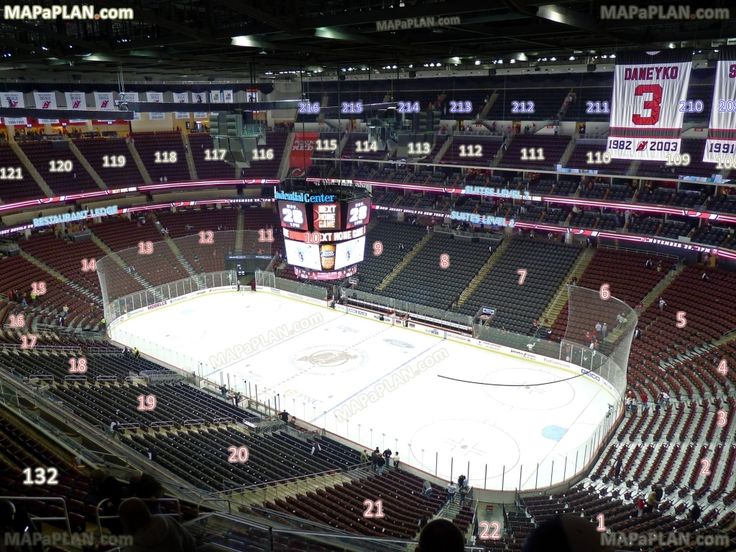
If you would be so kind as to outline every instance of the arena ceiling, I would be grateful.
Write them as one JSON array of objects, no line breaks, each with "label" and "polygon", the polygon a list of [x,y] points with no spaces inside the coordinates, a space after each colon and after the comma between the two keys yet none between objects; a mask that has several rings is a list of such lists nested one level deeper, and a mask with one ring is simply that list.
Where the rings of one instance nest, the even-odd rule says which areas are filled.
[{"label": "arena ceiling", "polygon": [[[142,0],[126,3],[113,0],[94,0],[95,8],[133,8],[133,20],[0,19],[0,79],[34,81],[113,80],[121,67],[129,81],[219,80],[255,80],[267,72],[306,70],[331,74],[349,66],[358,71],[442,62],[443,67],[470,68],[491,63],[496,58],[549,56],[584,57],[592,53],[681,46],[706,49],[714,48],[736,38],[736,4],[717,0],[707,7],[731,9],[731,17],[723,19],[674,19],[627,17],[601,20],[601,6],[612,2],[570,0],[552,4],[522,0],[320,0],[259,0],[248,2],[233,0]],[[35,0],[39,7],[62,3]],[[692,0],[693,11],[703,3]]]}]

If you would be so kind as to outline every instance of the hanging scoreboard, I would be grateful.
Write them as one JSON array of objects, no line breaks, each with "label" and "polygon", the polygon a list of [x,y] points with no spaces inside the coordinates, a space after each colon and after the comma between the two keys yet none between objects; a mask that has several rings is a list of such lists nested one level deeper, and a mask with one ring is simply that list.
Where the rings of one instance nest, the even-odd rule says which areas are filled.
[{"label": "hanging scoreboard", "polygon": [[295,191],[275,191],[284,239],[287,263],[293,266],[296,275],[300,278],[316,280],[332,280],[343,279],[356,273],[358,264],[364,259],[367,225],[370,219],[371,199],[365,190],[334,189],[334,193],[322,193],[312,189]]}]

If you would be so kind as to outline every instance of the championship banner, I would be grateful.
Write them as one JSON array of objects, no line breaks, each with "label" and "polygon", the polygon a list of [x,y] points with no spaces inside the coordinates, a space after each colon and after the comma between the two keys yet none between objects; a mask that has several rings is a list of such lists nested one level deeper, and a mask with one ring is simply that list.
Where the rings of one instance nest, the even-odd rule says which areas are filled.
[{"label": "championship banner", "polygon": [[606,151],[615,159],[633,159],[655,161],[665,161],[680,152],[681,142],[680,137],[684,113],[683,106],[687,99],[687,93],[692,63],[692,50],[667,50],[667,51],[620,54],[616,59],[609,134]]},{"label": "championship banner", "polygon": [[[173,103],[189,103],[188,92],[173,92]],[[187,112],[175,112],[175,119],[189,119],[191,113]]]},{"label": "championship banner", "polygon": [[210,92],[210,98],[212,103],[218,103],[222,102],[222,96],[220,91],[214,90]]},{"label": "championship banner", "polygon": [[[150,92],[146,92],[147,101],[154,103],[163,103],[163,92],[152,92],[148,91]],[[149,115],[150,120],[165,120],[165,113],[154,112],[150,112]]]},{"label": "championship banner", "polygon": [[[87,109],[86,100],[86,96],[84,92],[65,92],[65,100],[67,109],[78,111],[84,111]],[[87,119],[70,119],[68,123],[86,123]]]},{"label": "championship banner", "polygon": [[114,92],[94,92],[95,103],[97,110],[112,111],[115,109],[114,102]]},{"label": "championship banner", "polygon": [[233,90],[223,90],[222,93],[222,99],[223,103],[233,103],[234,101],[234,97]]},{"label": "championship banner", "polygon": [[[125,92],[120,94],[120,100],[129,102],[136,103],[140,101],[138,92]],[[133,112],[134,120],[141,120],[141,114],[138,112]]]},{"label": "championship banner", "polygon": [[[15,92],[11,91],[9,92],[4,92],[0,93],[0,106],[7,108],[25,108],[24,96],[22,92]],[[6,126],[12,126],[27,125],[27,117],[5,117],[3,121]]]},{"label": "championship banner", "polygon": [[[57,104],[55,92],[39,92],[33,91],[34,98],[34,102],[37,109],[44,109],[57,110]],[[38,121],[41,124],[59,124],[59,119],[45,119],[39,118]]]},{"label": "championship banner", "polygon": [[315,146],[315,142],[319,137],[319,132],[296,132],[294,138],[290,155],[290,167],[296,167],[306,169],[312,165],[312,153]]},{"label": "championship banner", "polygon": [[704,151],[703,162],[718,163],[728,168],[736,167],[736,48],[727,47],[721,49],[716,71],[716,75],[708,135]]}]

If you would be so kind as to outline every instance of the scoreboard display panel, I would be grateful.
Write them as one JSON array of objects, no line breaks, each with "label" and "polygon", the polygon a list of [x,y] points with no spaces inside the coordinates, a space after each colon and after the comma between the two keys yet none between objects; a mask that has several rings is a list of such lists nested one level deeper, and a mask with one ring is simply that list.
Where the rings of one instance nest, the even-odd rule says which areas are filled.
[{"label": "scoreboard display panel", "polygon": [[278,201],[279,215],[282,227],[300,230],[308,230],[306,209],[303,203],[291,201]]},{"label": "scoreboard display panel", "polygon": [[363,261],[365,248],[366,238],[365,236],[359,238],[336,244],[335,265],[335,269],[340,269]]},{"label": "scoreboard display panel", "polygon": [[371,198],[361,198],[363,199],[354,200],[347,203],[347,219],[345,227],[346,229],[350,229],[359,226],[367,225],[370,220]]},{"label": "scoreboard display panel", "polygon": [[340,205],[336,203],[328,203],[326,204],[317,204],[313,205],[313,215],[314,229],[315,231],[328,230],[335,230],[340,228]]},{"label": "scoreboard display panel", "polygon": [[287,258],[288,263],[297,266],[317,271],[322,270],[320,258],[320,246],[317,244],[313,244],[285,239],[284,241]]}]

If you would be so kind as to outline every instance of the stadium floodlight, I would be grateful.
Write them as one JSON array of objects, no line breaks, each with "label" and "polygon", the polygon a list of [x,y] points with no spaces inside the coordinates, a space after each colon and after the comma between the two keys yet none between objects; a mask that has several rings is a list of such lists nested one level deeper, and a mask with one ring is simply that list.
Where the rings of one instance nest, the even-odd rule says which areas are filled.
[{"label": "stadium floodlight", "polygon": [[261,47],[259,41],[250,36],[246,35],[240,35],[231,37],[231,46],[252,47]]},{"label": "stadium floodlight", "polygon": [[474,64],[477,65],[475,66],[481,65],[481,61],[479,60],[475,60]]}]

